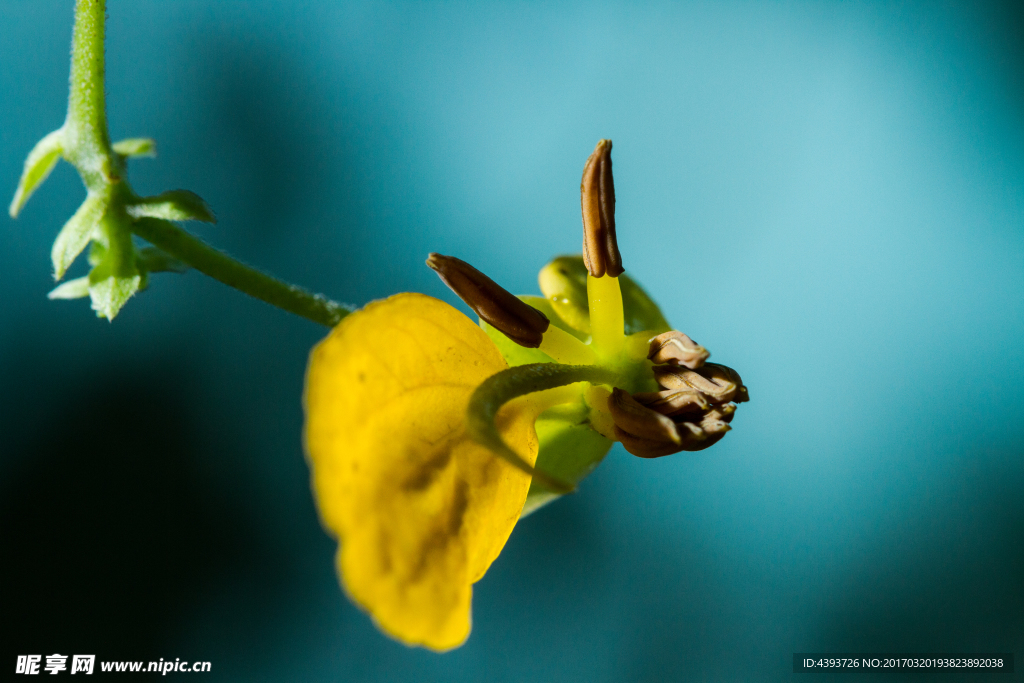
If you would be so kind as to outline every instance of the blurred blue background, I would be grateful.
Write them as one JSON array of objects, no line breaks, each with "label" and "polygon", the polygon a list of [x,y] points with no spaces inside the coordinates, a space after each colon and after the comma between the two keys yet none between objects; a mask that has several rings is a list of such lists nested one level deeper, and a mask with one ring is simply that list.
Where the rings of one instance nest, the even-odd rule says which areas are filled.
[{"label": "blurred blue background", "polygon": [[[76,174],[62,163],[16,221],[0,217],[0,617],[5,653],[95,652],[101,658],[210,660],[209,680],[585,681],[778,680],[791,677],[793,651],[1015,651],[1024,657],[1024,46],[1016,4],[842,2],[602,3],[109,1],[107,105],[113,137],[156,137],[159,159],[132,162],[133,184],[143,194],[181,187],[199,192],[220,216],[217,226],[191,226],[211,243],[288,280],[358,305],[402,290],[455,299],[422,263],[431,249],[465,258],[515,292],[536,292],[535,273],[551,256],[580,249],[579,182],[583,163],[599,137],[613,138],[620,242],[627,270],[647,287],[673,323],[741,372],[752,393],[725,441],[707,451],[643,462],[617,448],[577,494],[525,519],[474,594],[474,633],[465,647],[442,656],[391,642],[345,599],[333,573],[334,544],[318,526],[301,447],[301,390],[307,353],[324,331],[197,275],[157,275],[112,324],[96,319],[85,302],[48,302],[50,243],[85,195]],[[10,195],[33,142],[64,121],[72,2],[5,0],[0,15],[0,189]]]}]

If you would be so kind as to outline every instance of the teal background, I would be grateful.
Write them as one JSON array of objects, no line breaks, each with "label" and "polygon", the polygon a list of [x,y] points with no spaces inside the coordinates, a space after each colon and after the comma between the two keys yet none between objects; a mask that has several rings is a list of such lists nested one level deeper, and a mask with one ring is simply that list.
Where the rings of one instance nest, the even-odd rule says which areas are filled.
[{"label": "teal background", "polygon": [[[155,136],[160,157],[131,163],[134,186],[146,194],[183,186],[205,197],[221,221],[190,227],[211,243],[292,282],[359,304],[403,290],[455,300],[422,262],[429,250],[469,260],[514,292],[536,292],[536,272],[551,256],[580,249],[578,184],[584,160],[600,137],[613,139],[620,243],[627,269],[660,302],[669,320],[739,371],[752,392],[727,439],[708,451],[644,462],[616,447],[579,493],[524,520],[474,595],[474,632],[466,646],[444,657],[391,642],[345,599],[332,572],[334,545],[318,526],[301,449],[301,392],[306,355],[324,331],[196,275],[157,275],[112,324],[96,319],[84,302],[50,302],[49,244],[85,195],[70,166],[61,164],[16,221],[0,217],[0,630],[6,668],[18,653],[96,653],[99,659],[211,660],[210,680],[554,681],[786,680],[796,651],[1015,652],[1024,658],[1024,145],[1024,23],[1015,5],[928,2],[382,3],[109,0],[107,86],[112,136]],[[4,0],[0,14],[0,189],[12,195],[25,153],[64,118],[72,10],[71,1]]]}]

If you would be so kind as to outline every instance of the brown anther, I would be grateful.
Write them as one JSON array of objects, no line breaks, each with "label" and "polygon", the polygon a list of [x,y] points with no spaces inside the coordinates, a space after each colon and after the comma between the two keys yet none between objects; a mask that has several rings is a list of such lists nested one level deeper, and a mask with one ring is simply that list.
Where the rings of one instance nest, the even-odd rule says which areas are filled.
[{"label": "brown anther", "polygon": [[701,425],[699,426],[688,423],[684,423],[689,427],[701,434],[700,438],[685,440],[683,450],[693,452],[700,451],[710,447],[720,441],[731,428],[728,424],[715,424],[705,419],[701,421]]},{"label": "brown anther", "polygon": [[673,330],[656,336],[651,340],[648,358],[656,364],[680,365],[691,369],[695,369],[701,366],[710,354],[704,347],[696,343],[686,334]]},{"label": "brown anther", "polygon": [[731,429],[728,423],[721,419],[713,417],[709,414],[702,419],[700,423],[700,427],[709,437],[719,435],[723,435]]},{"label": "brown anther", "polygon": [[702,450],[712,445],[721,439],[725,432],[709,434],[696,424],[689,422],[677,423],[680,441],[678,445],[668,442],[641,438],[630,434],[616,426],[615,431],[616,436],[622,443],[627,452],[639,457],[648,458],[654,458],[685,451],[693,452]]},{"label": "brown anther", "polygon": [[682,442],[675,424],[671,419],[655,411],[640,404],[627,392],[616,387],[608,401],[608,407],[616,427],[616,434],[620,431],[640,439],[661,442],[670,442],[678,447]]},{"label": "brown anther", "polygon": [[[645,393],[631,395],[617,387],[607,403],[613,419],[615,435],[628,452],[639,457],[652,458],[668,455],[682,451],[700,451],[718,442],[732,428],[729,424],[736,410],[736,404],[709,405],[701,395],[692,390],[685,390]],[[673,399],[687,402],[682,412],[673,412],[673,418],[669,419],[665,412]]]},{"label": "brown anther", "polygon": [[677,453],[685,449],[681,445],[668,441],[658,441],[639,438],[625,432],[616,426],[615,431],[616,438],[620,441],[627,452],[638,457],[647,458],[655,458]]},{"label": "brown anther", "polygon": [[718,364],[706,363],[698,372],[712,381],[719,385],[723,385],[732,384],[736,386],[735,394],[730,400],[736,403],[740,403],[749,401],[749,394],[747,389],[739,375],[735,370],[727,366]]},{"label": "brown anther", "polygon": [[588,272],[594,277],[610,276],[617,277],[624,272],[617,244],[615,229],[615,200],[611,158],[612,141],[601,139],[586,162],[581,183],[581,205],[584,231],[583,256]]},{"label": "brown anther", "polygon": [[742,382],[737,373],[726,366],[711,363],[707,363],[696,370],[685,370],[665,365],[657,365],[653,367],[655,378],[664,389],[683,390],[689,389],[698,391],[714,404],[725,403],[735,400],[740,401],[747,400],[746,388],[741,392]]},{"label": "brown anther", "polygon": [[705,419],[709,418],[721,420],[727,423],[731,422],[735,414],[737,407],[735,403],[728,403],[715,406],[704,415]]},{"label": "brown anther", "polygon": [[668,390],[656,392],[634,394],[633,398],[641,404],[664,415],[671,417],[682,414],[703,413],[708,409],[709,405],[706,399],[696,390],[685,389],[681,390]]},{"label": "brown anther", "polygon": [[544,314],[520,300],[471,265],[457,258],[431,253],[426,262],[453,291],[485,321],[521,346],[535,348],[540,346],[544,332],[548,329],[550,323]]}]

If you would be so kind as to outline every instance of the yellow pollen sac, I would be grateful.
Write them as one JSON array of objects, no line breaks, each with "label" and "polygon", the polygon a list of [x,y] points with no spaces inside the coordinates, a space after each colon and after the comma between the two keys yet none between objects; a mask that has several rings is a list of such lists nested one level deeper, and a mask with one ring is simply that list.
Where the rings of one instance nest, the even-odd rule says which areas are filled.
[{"label": "yellow pollen sac", "polygon": [[[470,633],[472,584],[481,578],[503,547],[522,511],[531,479],[469,438],[464,419],[470,395],[484,379],[509,367],[482,329],[449,305],[421,294],[399,294],[351,314],[312,351],[307,375],[305,439],[314,490],[322,522],[340,541],[337,564],[342,584],[354,602],[370,613],[381,630],[406,643],[441,651],[461,645]],[[539,409],[525,409],[514,401],[500,411],[497,422],[504,441],[526,462],[533,466],[539,449],[533,424]]]}]

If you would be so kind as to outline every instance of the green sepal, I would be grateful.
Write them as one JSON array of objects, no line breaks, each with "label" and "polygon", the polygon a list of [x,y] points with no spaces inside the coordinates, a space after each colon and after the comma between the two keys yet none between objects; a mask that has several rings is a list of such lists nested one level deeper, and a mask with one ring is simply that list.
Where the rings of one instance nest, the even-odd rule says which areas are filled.
[{"label": "green sepal", "polygon": [[97,243],[90,252],[90,260],[96,264],[89,274],[89,292],[93,308],[98,316],[113,320],[130,297],[142,288],[145,274],[140,272],[136,263],[136,253],[127,216],[122,215],[118,216],[106,216],[101,222],[95,238]]},{"label": "green sepal", "polygon": [[590,333],[575,328],[566,322],[557,312],[550,301],[541,296],[527,295],[518,295],[518,298],[538,310],[546,316],[552,324],[575,337],[584,343],[588,343],[590,339]]},{"label": "green sepal", "polygon": [[52,132],[41,139],[30,152],[25,161],[23,171],[13,199],[9,207],[9,214],[12,218],[16,218],[21,209],[35,190],[48,176],[58,161],[63,150],[63,128]]},{"label": "green sepal", "polygon": [[541,291],[555,312],[567,325],[588,335],[591,333],[587,289],[587,271],[582,258],[575,256],[561,256],[554,259],[541,269],[538,278]]},{"label": "green sepal", "polygon": [[[554,259],[540,271],[539,281],[542,292],[559,318],[568,326],[586,334],[590,333],[589,305],[587,291],[587,269],[581,256],[562,256]],[[618,277],[622,294],[626,335],[648,330],[657,334],[671,329],[659,308],[642,287],[624,273]]]},{"label": "green sepal", "polygon": [[127,205],[127,212],[133,218],[137,219],[145,217],[174,221],[196,220],[215,224],[216,219],[206,202],[196,194],[187,190],[173,190],[151,197],[147,197]]},{"label": "green sepal", "polygon": [[62,278],[67,269],[96,235],[98,225],[108,207],[108,200],[106,196],[90,192],[83,203],[72,217],[64,226],[56,238],[51,251],[51,258],[54,270],[54,278],[58,280]]},{"label": "green sepal", "polygon": [[47,294],[47,298],[53,300],[69,300],[83,298],[90,295],[90,285],[88,275],[80,278],[74,279],[61,284],[52,290]]},{"label": "green sepal", "polygon": [[112,148],[114,152],[124,157],[156,157],[156,145],[155,140],[148,138],[129,138],[113,143]]},{"label": "green sepal", "polygon": [[[591,428],[588,419],[589,410],[582,400],[579,404],[554,407],[542,414],[536,423],[536,431],[539,442],[539,451],[535,466],[566,482],[577,484],[592,472],[604,458],[612,446],[612,442]],[[531,486],[522,513],[523,517],[561,496],[535,482]]]},{"label": "green sepal", "polygon": [[141,288],[142,278],[139,273],[132,276],[113,276],[103,277],[94,270],[89,277],[89,293],[93,310],[97,312],[97,317],[106,318],[111,321],[116,316],[127,301],[132,296]]},{"label": "green sepal", "polygon": [[655,302],[638,283],[627,275],[619,275],[620,286],[622,294],[625,323],[625,333],[629,335],[644,331],[651,331],[656,335],[672,329]]}]

